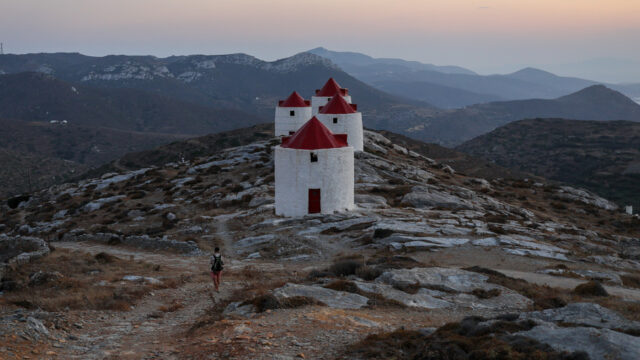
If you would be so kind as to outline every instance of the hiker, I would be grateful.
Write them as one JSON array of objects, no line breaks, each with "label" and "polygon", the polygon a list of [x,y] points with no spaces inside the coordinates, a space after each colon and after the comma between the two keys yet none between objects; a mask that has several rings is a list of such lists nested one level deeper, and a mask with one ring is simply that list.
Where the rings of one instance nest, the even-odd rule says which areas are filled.
[{"label": "hiker", "polygon": [[216,292],[219,292],[219,287],[221,279],[221,273],[223,269],[223,262],[221,256],[219,247],[215,247],[214,253],[211,257],[210,261],[211,265],[211,276],[213,280],[215,287]]}]

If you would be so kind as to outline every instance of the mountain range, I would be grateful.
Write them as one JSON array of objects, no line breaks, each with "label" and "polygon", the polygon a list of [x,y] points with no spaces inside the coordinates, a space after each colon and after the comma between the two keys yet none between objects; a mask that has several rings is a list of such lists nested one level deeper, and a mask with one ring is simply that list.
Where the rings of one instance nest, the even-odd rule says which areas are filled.
[{"label": "mountain range", "polygon": [[342,71],[329,60],[309,53],[302,53],[270,63],[245,54],[175,56],[164,58],[149,56],[116,56],[94,57],[73,53],[50,54],[0,55],[0,73],[14,73],[33,71],[45,73],[65,81],[103,88],[130,88],[158,94],[211,107],[234,108],[271,117],[276,100],[284,98],[294,89],[308,98],[315,89],[321,87],[329,77],[334,77],[345,87],[358,94],[358,101],[366,108],[383,108],[392,103],[425,104],[388,95],[365,84]]},{"label": "mountain range", "polygon": [[[529,99],[534,98],[550,99],[562,96],[599,83],[595,81],[571,77],[562,77],[536,68],[525,68],[512,74],[498,75],[479,75],[470,70],[458,67],[444,66],[437,66],[415,62],[401,61],[390,62],[389,59],[377,59],[358,53],[334,52],[321,47],[308,51],[329,59],[355,77],[375,87],[390,93],[426,102],[441,108],[451,109],[489,101]],[[634,99],[640,99],[640,84],[603,84]]]}]

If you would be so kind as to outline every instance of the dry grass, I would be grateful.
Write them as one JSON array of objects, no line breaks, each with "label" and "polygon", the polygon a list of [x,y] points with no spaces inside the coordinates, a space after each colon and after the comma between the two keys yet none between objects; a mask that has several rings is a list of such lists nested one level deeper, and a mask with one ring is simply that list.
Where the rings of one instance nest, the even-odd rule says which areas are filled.
[{"label": "dry grass", "polygon": [[171,304],[167,305],[164,305],[158,308],[158,311],[164,312],[164,313],[177,311],[183,308],[185,306],[178,300],[173,300]]},{"label": "dry grass", "polygon": [[567,359],[578,360],[589,359],[585,353],[577,353],[569,354],[556,351],[549,346],[530,339],[517,336],[508,336],[512,333],[531,329],[535,324],[530,321],[514,321],[514,319],[499,319],[490,325],[480,325],[485,319],[477,317],[469,317],[457,323],[451,323],[441,327],[430,336],[417,331],[397,330],[393,332],[370,335],[363,340],[351,346],[347,351],[345,358],[356,359],[483,359],[530,359],[543,360],[547,359],[562,360]]},{"label": "dry grass", "polygon": [[[159,285],[153,285],[129,282],[121,283],[122,277],[126,275],[139,275],[157,277],[164,274],[154,270],[153,264],[136,261],[126,261],[108,254],[100,253],[94,257],[87,254],[62,250],[57,250],[50,255],[35,262],[11,269],[5,276],[13,283],[13,289],[5,292],[4,296],[0,299],[0,303],[17,305],[28,308],[40,308],[47,311],[61,311],[67,309],[90,309],[94,310],[103,309],[108,310],[127,311],[141,298],[154,289],[164,288],[177,286],[179,282],[169,278]],[[59,272],[63,276],[37,285],[29,284],[29,276],[37,271],[52,272]]]},{"label": "dry grass", "polygon": [[624,286],[636,288],[640,288],[640,276],[636,275],[621,275],[620,277],[622,281]]}]

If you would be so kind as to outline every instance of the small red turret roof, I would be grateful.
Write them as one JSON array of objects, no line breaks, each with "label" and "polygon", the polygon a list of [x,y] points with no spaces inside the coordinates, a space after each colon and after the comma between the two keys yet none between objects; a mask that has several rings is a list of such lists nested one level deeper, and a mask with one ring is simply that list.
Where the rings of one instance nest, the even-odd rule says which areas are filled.
[{"label": "small red turret roof", "polygon": [[283,138],[281,146],[284,148],[311,150],[337,148],[345,147],[348,146],[346,134],[334,134],[314,116],[297,131],[293,135]]},{"label": "small red turret roof", "polygon": [[316,90],[316,96],[332,96],[338,94],[344,96],[348,95],[348,90],[344,88],[341,88],[339,84],[332,78],[329,78],[329,79],[326,83],[322,88],[323,89]]},{"label": "small red turret roof", "polygon": [[310,101],[306,100],[299,94],[295,91],[284,101],[280,100],[278,106],[281,107],[306,107],[310,106]]},{"label": "small red turret roof", "polygon": [[319,113],[324,114],[348,114],[356,112],[356,107],[346,102],[343,97],[338,95],[334,95],[330,101],[324,106],[320,107]]}]

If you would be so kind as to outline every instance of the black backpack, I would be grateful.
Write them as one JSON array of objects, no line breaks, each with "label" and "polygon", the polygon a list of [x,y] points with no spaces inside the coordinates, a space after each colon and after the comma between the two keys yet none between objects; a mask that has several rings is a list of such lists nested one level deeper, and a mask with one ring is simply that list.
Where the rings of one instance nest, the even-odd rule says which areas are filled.
[{"label": "black backpack", "polygon": [[211,270],[215,272],[218,272],[223,270],[223,266],[221,258],[221,256],[215,256],[214,254],[214,261],[212,265]]}]

